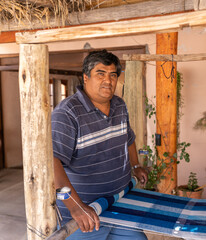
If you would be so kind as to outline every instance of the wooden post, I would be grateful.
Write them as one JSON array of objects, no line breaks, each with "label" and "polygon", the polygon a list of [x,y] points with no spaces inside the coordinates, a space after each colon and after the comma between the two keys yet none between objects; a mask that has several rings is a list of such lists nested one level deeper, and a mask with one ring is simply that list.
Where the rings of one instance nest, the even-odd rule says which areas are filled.
[{"label": "wooden post", "polygon": [[76,76],[68,76],[69,81],[68,79],[67,84],[67,90],[68,96],[69,96],[73,95],[76,91],[76,87],[80,84],[79,78]]},{"label": "wooden post", "polygon": [[20,59],[19,80],[20,92],[21,114],[22,141],[23,153],[24,179],[24,187],[26,211],[28,240],[41,240],[52,234],[56,227],[56,218],[54,206],[55,200],[55,194],[53,168],[53,156],[52,147],[50,110],[49,91],[49,74],[48,51],[48,47],[45,45],[26,44],[24,45],[20,45]]},{"label": "wooden post", "polygon": [[[170,157],[176,152],[177,134],[177,78],[176,69],[177,65],[176,62],[162,62],[158,61],[156,65],[156,114],[157,122],[156,124],[157,134],[161,134],[161,146],[157,147],[158,152],[160,157],[163,157],[164,152],[169,152]],[[178,33],[173,33],[156,34],[156,50],[157,54],[177,54],[177,43]],[[166,179],[162,180],[158,187],[159,191],[166,193],[171,194],[173,189],[177,186],[177,166],[176,161],[172,164],[172,168],[167,171],[165,175]],[[173,67],[173,71],[172,73],[173,77],[170,75]]]},{"label": "wooden post", "polygon": [[54,108],[60,103],[62,99],[61,92],[61,80],[57,79],[53,79],[53,106]]},{"label": "wooden post", "polygon": [[[125,74],[124,97],[125,102],[126,102],[129,114],[130,124],[136,135],[136,139],[135,141],[137,150],[144,147],[143,146],[147,144],[146,143],[147,139],[146,130],[146,125],[145,102],[145,97],[146,87],[144,77],[144,63],[139,61],[127,61],[126,64]],[[140,163],[143,164],[142,159],[139,159]]]}]

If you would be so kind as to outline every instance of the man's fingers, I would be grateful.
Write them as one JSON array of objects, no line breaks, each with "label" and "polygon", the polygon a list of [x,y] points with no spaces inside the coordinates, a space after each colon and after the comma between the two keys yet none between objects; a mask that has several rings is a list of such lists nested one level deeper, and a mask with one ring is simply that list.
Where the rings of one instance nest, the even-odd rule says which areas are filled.
[{"label": "man's fingers", "polygon": [[98,220],[94,222],[96,223],[95,227],[96,231],[98,231],[100,226],[100,222],[98,217]]},{"label": "man's fingers", "polygon": [[96,231],[98,231],[100,226],[100,222],[99,218],[95,212],[94,213],[93,217],[95,222],[95,227]]},{"label": "man's fingers", "polygon": [[85,232],[85,227],[84,222],[80,219],[77,220],[76,218],[75,220],[77,223],[79,227],[82,232]]}]

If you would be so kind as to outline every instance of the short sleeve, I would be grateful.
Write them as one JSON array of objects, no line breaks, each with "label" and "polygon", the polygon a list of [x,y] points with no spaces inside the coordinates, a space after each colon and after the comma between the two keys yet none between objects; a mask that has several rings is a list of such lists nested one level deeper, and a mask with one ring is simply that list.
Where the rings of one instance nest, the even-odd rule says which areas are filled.
[{"label": "short sleeve", "polygon": [[60,160],[65,164],[68,165],[70,162],[76,145],[76,141],[77,129],[75,119],[65,111],[60,109],[59,109],[52,111],[52,119],[51,123],[52,129],[52,133],[53,153],[54,157],[58,158]]}]

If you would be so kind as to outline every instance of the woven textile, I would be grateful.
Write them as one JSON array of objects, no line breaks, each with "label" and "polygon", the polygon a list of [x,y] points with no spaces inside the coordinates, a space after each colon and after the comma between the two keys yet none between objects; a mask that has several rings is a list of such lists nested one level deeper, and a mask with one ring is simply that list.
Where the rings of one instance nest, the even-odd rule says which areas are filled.
[{"label": "woven textile", "polygon": [[158,233],[160,233],[187,239],[206,239],[206,199],[192,199],[154,192],[140,189],[133,189],[129,191],[132,185],[136,185],[134,180],[130,183],[130,187],[125,190],[126,195],[122,192],[118,195],[108,198],[102,198],[96,201],[98,202],[92,204],[96,211],[99,211],[103,210],[100,216],[100,221],[109,224],[115,224],[129,227],[135,229],[141,229]]}]

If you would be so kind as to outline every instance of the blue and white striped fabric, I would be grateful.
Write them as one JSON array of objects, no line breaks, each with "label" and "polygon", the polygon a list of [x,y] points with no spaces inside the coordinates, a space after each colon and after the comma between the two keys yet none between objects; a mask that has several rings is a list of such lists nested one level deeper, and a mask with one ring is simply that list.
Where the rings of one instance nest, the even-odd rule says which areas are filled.
[{"label": "blue and white striped fabric", "polygon": [[[140,189],[133,189],[126,194],[106,210],[100,214],[100,221],[109,224],[115,224],[129,227],[135,229],[141,229],[158,233],[160,233],[187,239],[206,239],[206,199],[193,199],[182,197],[159,193]],[[104,202],[103,206],[106,206],[105,202],[106,200],[101,199],[101,202]]]},{"label": "blue and white striped fabric", "polygon": [[124,196],[133,188],[135,187],[138,181],[136,181],[138,180],[134,177],[133,176],[127,187],[119,193],[112,196],[106,197],[102,197],[98,199],[94,202],[89,205],[90,206],[96,211],[97,215],[100,215],[102,213],[115,203]]}]

